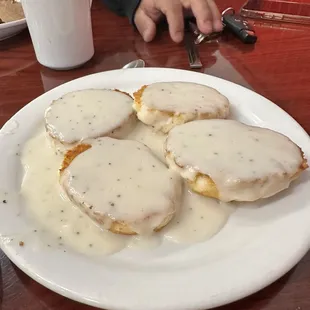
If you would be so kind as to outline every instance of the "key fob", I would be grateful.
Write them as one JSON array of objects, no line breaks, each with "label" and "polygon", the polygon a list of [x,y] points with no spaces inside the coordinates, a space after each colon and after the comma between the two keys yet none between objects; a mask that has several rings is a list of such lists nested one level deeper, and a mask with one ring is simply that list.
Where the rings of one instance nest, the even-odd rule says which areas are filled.
[{"label": "key fob", "polygon": [[248,22],[239,15],[231,14],[226,13],[228,14],[223,14],[222,19],[223,23],[225,24],[225,28],[228,29],[236,35],[242,42],[247,43],[253,44],[257,41],[257,37],[253,28]]}]

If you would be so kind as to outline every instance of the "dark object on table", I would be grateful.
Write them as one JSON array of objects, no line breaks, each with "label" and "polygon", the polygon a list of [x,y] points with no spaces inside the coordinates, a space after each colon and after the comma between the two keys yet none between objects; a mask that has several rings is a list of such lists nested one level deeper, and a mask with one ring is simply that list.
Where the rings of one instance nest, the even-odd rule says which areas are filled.
[{"label": "dark object on table", "polygon": [[224,26],[225,24],[225,29],[227,29],[232,32],[244,43],[248,43],[252,44],[256,42],[257,41],[257,37],[253,28],[248,22],[239,15],[235,14],[233,9],[231,13],[224,13],[225,11],[222,14],[222,19]]},{"label": "dark object on table", "polygon": [[245,17],[273,21],[286,22],[302,24],[310,24],[310,0],[301,1],[295,0],[290,1],[278,0],[248,0],[246,4],[242,7],[241,11],[241,15]]}]

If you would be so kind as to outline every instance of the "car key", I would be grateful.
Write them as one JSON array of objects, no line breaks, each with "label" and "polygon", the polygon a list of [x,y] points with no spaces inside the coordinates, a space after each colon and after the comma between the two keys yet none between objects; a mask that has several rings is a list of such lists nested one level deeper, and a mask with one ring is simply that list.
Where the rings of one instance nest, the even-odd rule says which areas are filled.
[{"label": "car key", "polygon": [[256,42],[257,41],[257,37],[253,28],[248,22],[239,15],[235,14],[235,13],[234,9],[230,8],[227,9],[222,12],[222,21],[225,26],[225,28],[229,30],[235,34],[243,43],[248,43],[252,44]]}]

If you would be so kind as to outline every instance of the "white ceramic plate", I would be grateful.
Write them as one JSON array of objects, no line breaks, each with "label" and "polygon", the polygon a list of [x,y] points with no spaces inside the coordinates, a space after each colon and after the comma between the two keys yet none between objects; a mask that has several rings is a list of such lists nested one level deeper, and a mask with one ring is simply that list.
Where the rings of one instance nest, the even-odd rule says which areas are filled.
[{"label": "white ceramic plate", "polygon": [[0,41],[1,41],[14,36],[16,35],[27,27],[26,18],[14,21],[1,24],[0,25]]},{"label": "white ceramic plate", "polygon": [[[310,180],[307,171],[290,189],[275,197],[261,202],[261,208],[240,208],[233,214],[224,228],[217,235],[207,242],[187,246],[171,247],[164,245],[157,249],[136,253],[126,250],[108,257],[93,259],[69,250],[65,253],[61,250],[41,246],[38,234],[32,234],[35,223],[23,213],[24,203],[16,196],[9,194],[7,205],[0,202],[0,218],[1,248],[15,264],[35,280],[54,291],[75,300],[102,308],[124,310],[144,310],[207,309],[237,300],[261,289],[277,279],[294,266],[308,250],[310,245]],[[227,96],[232,104],[232,113],[234,118],[250,124],[271,128],[285,134],[302,147],[308,159],[310,158],[310,138],[305,132],[292,118],[270,101],[251,91],[227,81],[206,75],[182,70],[145,68],[141,69],[125,69],[95,74],[81,78],[60,86],[37,98],[16,114],[1,130],[0,143],[0,189],[18,194],[22,173],[19,157],[15,155],[42,119],[44,111],[51,101],[70,91],[87,88],[117,88],[131,93],[142,85],[158,81],[169,81],[173,80],[197,82],[212,86]],[[18,246],[18,240],[25,240],[25,247]]]}]

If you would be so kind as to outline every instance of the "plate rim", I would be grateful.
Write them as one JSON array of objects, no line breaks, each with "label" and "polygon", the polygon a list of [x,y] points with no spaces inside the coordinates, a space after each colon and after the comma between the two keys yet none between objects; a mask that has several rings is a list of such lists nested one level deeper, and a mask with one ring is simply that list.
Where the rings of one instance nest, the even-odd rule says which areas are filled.
[{"label": "plate rim", "polygon": [[[90,300],[81,300],[78,295],[76,295],[72,292],[55,286],[35,273],[20,261],[15,259],[16,258],[0,239],[0,244],[3,251],[9,258],[12,261],[24,272],[33,279],[42,285],[59,294],[74,300],[98,307],[106,307],[116,310],[134,309],[130,307],[123,307],[123,305],[118,306],[113,303],[107,303],[106,299],[104,305]],[[235,83],[216,77],[202,73],[179,69],[161,68],[135,68],[133,69],[125,69],[126,70],[140,71],[145,72],[145,70],[152,71],[156,70],[163,71],[174,71],[178,72],[181,71],[188,74],[200,75],[204,77],[210,77],[215,80],[219,80],[226,83],[231,84],[235,87],[238,87],[252,93],[252,95],[258,96],[263,100],[274,106],[277,111],[282,113],[300,131],[304,133],[308,138],[309,148],[310,146],[310,138],[308,134],[300,124],[290,115],[278,106],[268,99],[253,91],[252,90]],[[297,251],[293,255],[285,268],[278,269],[278,273],[274,273],[264,284],[259,287],[252,288],[248,288],[247,292],[244,291],[244,295],[239,296],[235,296],[235,298],[230,298],[229,303],[238,300],[262,289],[272,283],[287,272],[289,270],[298,263],[308,250],[310,246],[310,235],[307,244],[303,248],[303,250]],[[11,117],[3,126],[0,131],[5,130],[6,127],[16,116],[24,113],[24,109],[31,104],[35,104],[36,101],[40,101],[46,94],[64,88],[69,84],[74,84],[79,80],[105,74],[123,72],[124,69],[117,69],[118,70],[111,70],[92,74],[85,76],[79,78],[60,85],[53,89],[37,97],[26,105]],[[186,307],[186,309],[206,309],[203,305],[194,304],[194,305]],[[211,307],[220,306],[229,302],[224,302],[222,303],[217,303]],[[148,308],[151,309],[160,309],[158,308]],[[0,142],[0,148],[1,146],[1,140]]]},{"label": "plate rim", "polygon": [[20,25],[25,24],[27,24],[26,19],[27,18],[24,18],[16,20],[9,22],[7,22],[0,24],[0,31],[4,29]]}]

